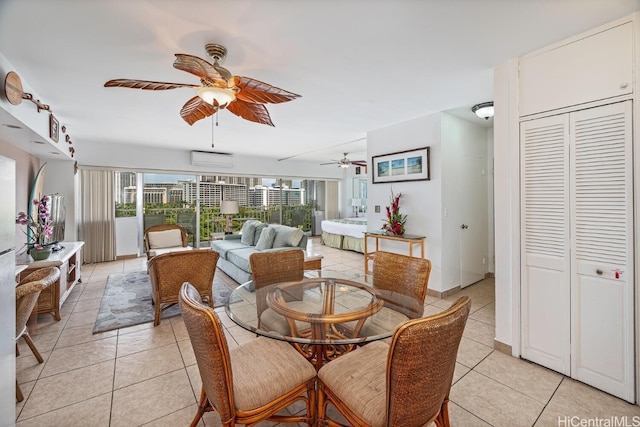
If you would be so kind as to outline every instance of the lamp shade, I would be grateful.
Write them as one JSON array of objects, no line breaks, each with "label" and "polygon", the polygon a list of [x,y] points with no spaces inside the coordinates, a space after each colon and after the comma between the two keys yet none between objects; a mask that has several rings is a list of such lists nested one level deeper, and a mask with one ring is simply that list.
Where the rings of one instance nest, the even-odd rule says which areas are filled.
[{"label": "lamp shade", "polygon": [[220,209],[220,213],[223,214],[235,214],[239,213],[239,208],[238,201],[232,201],[224,200],[221,202]]},{"label": "lamp shade", "polygon": [[362,200],[360,199],[355,198],[353,199],[352,200],[352,204],[350,204],[354,207],[358,207],[362,205]]},{"label": "lamp shade", "polygon": [[198,88],[197,95],[204,101],[214,106],[214,98],[219,106],[224,107],[236,99],[235,94],[232,90],[216,87],[208,87],[207,86]]}]

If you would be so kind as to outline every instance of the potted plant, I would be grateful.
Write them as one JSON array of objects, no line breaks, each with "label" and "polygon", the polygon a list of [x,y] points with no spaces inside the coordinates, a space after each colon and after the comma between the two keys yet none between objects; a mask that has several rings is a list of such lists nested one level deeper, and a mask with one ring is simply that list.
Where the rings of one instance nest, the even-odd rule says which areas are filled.
[{"label": "potted plant", "polygon": [[51,223],[51,216],[48,204],[50,200],[50,196],[44,196],[39,200],[35,198],[32,202],[37,212],[36,219],[32,218],[25,212],[19,212],[16,218],[16,224],[27,226],[27,231],[23,230],[27,236],[27,252],[35,261],[47,259],[51,253],[51,246],[57,242],[46,242],[52,235],[53,229]]}]

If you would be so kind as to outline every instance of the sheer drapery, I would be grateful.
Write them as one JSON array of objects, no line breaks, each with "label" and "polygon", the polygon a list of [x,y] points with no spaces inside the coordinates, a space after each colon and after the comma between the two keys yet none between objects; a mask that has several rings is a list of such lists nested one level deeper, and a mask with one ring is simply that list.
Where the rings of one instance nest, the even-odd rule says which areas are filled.
[{"label": "sheer drapery", "polygon": [[114,198],[113,194],[114,172],[107,170],[81,170],[80,191],[81,207],[79,233],[80,239],[85,242],[83,249],[83,258],[85,263],[112,261],[116,259]]}]

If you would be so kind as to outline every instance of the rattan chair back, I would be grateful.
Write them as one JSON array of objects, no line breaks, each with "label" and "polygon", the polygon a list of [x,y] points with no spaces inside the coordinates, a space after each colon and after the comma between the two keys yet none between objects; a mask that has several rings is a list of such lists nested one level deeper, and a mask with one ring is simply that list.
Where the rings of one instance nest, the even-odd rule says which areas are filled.
[{"label": "rattan chair back", "polygon": [[250,255],[250,263],[253,281],[256,291],[256,302],[258,319],[260,319],[262,314],[267,308],[265,287],[272,284],[285,282],[302,280],[304,276],[304,251],[300,249],[271,252],[257,252]]},{"label": "rattan chair back", "polygon": [[60,278],[60,270],[56,267],[46,267],[37,270],[31,273],[22,279],[15,290],[16,294],[16,339],[26,332],[26,324],[36,304],[41,291],[46,288],[54,284]]},{"label": "rattan chair back", "polygon": [[217,251],[202,249],[167,253],[155,256],[148,261],[148,267],[152,288],[152,296],[155,303],[155,319],[154,324],[158,326],[163,305],[177,303],[180,290],[183,282],[190,282],[209,305],[213,307],[213,282],[219,255]]},{"label": "rattan chair back", "polygon": [[389,252],[379,251],[375,254],[373,266],[373,286],[380,291],[380,296],[385,302],[385,307],[391,308],[404,314],[410,318],[418,318],[422,316],[424,311],[424,305],[431,268],[431,261],[426,259],[408,256]]},{"label": "rattan chair back", "polygon": [[458,349],[469,313],[471,304],[470,298],[466,296],[457,299],[450,308],[434,316],[407,321],[396,329],[390,346],[387,367],[387,426],[421,426],[437,419],[436,425],[448,425],[448,399],[453,377]]},{"label": "rattan chair back", "polygon": [[163,231],[176,229],[180,230],[182,243],[183,248],[188,246],[188,236],[184,227],[176,224],[158,224],[148,227],[144,232],[144,242],[145,250],[148,255],[151,249],[148,236],[150,233]]},{"label": "rattan chair back", "polygon": [[[229,350],[221,321],[213,309],[203,304],[198,291],[188,283],[184,283],[179,294],[179,303],[183,320],[189,335],[198,366],[202,382],[202,390],[211,405],[218,413],[222,421],[235,419],[235,409],[233,393],[233,381]],[[198,416],[202,416],[206,409],[200,406]],[[194,419],[195,424],[198,420]]]}]

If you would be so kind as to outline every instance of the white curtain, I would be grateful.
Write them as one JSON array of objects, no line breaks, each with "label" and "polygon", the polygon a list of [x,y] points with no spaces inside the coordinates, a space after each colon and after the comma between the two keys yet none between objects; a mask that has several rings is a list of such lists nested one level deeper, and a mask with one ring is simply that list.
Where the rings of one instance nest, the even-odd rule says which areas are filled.
[{"label": "white curtain", "polygon": [[81,170],[80,193],[81,207],[79,233],[80,240],[85,242],[83,249],[83,259],[85,263],[112,261],[116,259],[115,230],[115,212],[113,192],[114,178],[114,172],[106,170],[86,170]]}]

